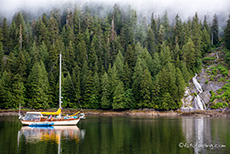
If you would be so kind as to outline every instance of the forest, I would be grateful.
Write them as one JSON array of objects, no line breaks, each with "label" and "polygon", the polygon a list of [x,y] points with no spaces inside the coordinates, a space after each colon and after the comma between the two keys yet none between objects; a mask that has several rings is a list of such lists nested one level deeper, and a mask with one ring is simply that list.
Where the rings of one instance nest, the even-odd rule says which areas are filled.
[{"label": "forest", "polygon": [[[138,16],[137,12],[129,6],[125,10],[118,5],[114,5],[113,8],[104,15],[97,14],[97,10],[87,5],[83,8],[76,6],[61,10],[56,8],[48,13],[44,13],[40,16],[35,18],[25,11],[16,12],[11,21],[5,17],[1,22],[0,29],[0,108],[18,108],[20,103],[24,107],[28,108],[41,109],[58,108],[59,80],[59,67],[58,62],[59,54],[62,53],[62,98],[62,108],[69,108],[106,109],[123,110],[128,109],[151,108],[158,110],[175,110],[181,107],[182,104],[181,99],[184,94],[185,88],[189,81],[202,67],[202,59],[205,54],[210,52],[210,48],[219,45],[219,34],[218,19],[215,14],[211,23],[208,23],[205,15],[201,22],[196,12],[191,19],[183,22],[177,14],[171,23],[170,23],[167,10],[162,17],[153,14],[149,15],[152,19],[148,20],[145,16]],[[227,39],[230,35],[226,35],[226,42],[230,40]],[[230,28],[226,27],[226,31],[230,31]]]}]

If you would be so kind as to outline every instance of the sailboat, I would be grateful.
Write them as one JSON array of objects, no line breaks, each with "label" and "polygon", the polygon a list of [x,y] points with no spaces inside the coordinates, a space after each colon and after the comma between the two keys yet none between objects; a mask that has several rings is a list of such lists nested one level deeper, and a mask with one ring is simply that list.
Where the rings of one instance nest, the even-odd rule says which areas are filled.
[{"label": "sailboat", "polygon": [[55,112],[27,112],[25,116],[23,117],[19,112],[19,118],[22,124],[25,125],[36,127],[57,126],[65,126],[76,125],[80,120],[81,119],[85,119],[85,114],[80,112],[80,111],[72,115],[68,116],[62,116],[61,109],[62,100],[61,93],[61,65],[62,67],[61,60],[62,56],[60,53],[60,59],[59,66],[60,64],[59,77],[59,109]]}]

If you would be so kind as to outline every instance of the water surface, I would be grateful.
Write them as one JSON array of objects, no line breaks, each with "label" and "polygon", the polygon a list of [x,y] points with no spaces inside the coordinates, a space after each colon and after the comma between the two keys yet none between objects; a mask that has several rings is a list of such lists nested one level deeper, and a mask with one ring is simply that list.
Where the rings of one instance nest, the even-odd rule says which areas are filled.
[{"label": "water surface", "polygon": [[22,127],[17,117],[0,117],[0,153],[7,154],[38,154],[45,153],[49,154],[64,153],[69,154],[74,153],[91,154],[117,154],[121,153],[128,154],[138,154],[142,153],[151,154],[155,154],[170,153],[174,154],[199,153],[230,153],[230,120],[225,118],[203,118],[181,117],[164,117],[146,118],[140,117],[136,118],[132,117],[103,117],[96,116],[92,117],[89,117],[85,120],[80,121],[77,126],[63,127],[38,128]]}]

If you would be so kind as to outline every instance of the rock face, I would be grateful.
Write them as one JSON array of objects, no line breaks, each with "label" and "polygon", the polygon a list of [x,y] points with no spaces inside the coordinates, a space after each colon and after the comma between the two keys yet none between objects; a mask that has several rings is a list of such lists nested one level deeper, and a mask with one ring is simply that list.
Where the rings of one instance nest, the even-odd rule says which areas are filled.
[{"label": "rock face", "polygon": [[215,93],[224,86],[227,82],[219,81],[218,81],[222,76],[221,74],[217,74],[214,79],[211,80],[211,76],[209,72],[210,72],[210,67],[219,65],[216,62],[217,60],[220,61],[217,51],[215,54],[211,53],[211,56],[215,56],[216,58],[212,65],[208,66],[205,68],[203,67],[200,73],[195,75],[190,81],[188,87],[186,87],[184,96],[182,99],[182,101],[183,105],[181,109],[182,111],[199,110],[209,109],[211,105],[210,101],[211,97],[211,95],[210,91],[212,91]]}]

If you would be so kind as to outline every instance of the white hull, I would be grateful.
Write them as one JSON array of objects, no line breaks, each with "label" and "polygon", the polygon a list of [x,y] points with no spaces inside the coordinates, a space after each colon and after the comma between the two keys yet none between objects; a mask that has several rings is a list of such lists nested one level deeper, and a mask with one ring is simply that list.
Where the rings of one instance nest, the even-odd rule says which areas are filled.
[{"label": "white hull", "polygon": [[[65,120],[61,121],[63,120],[57,121],[51,121],[55,123],[54,124],[53,126],[72,126],[77,124],[80,120],[81,119],[76,119],[72,120]],[[29,125],[35,122],[33,121],[27,121],[21,120],[21,123],[24,125]],[[45,121],[44,123],[46,123]]]},{"label": "white hull", "polygon": [[68,126],[75,125],[81,120],[79,119],[75,119],[75,120],[61,121],[54,121],[54,125],[52,126]]}]

